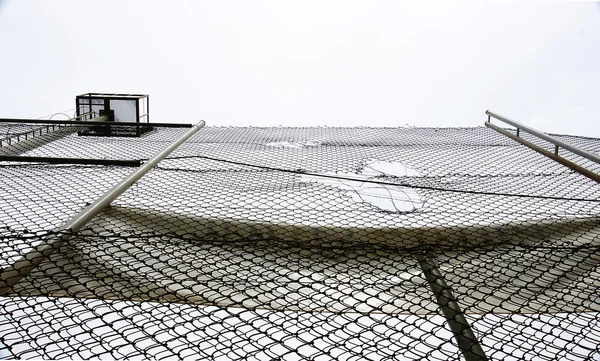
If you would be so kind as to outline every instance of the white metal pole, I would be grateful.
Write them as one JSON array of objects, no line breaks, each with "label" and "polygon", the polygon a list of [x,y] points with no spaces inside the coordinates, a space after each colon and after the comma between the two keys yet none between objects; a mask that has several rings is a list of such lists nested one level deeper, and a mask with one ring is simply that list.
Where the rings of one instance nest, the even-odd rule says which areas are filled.
[{"label": "white metal pole", "polygon": [[201,121],[169,146],[149,160],[112,188],[61,226],[50,236],[45,239],[37,246],[11,265],[0,270],[0,295],[3,295],[9,291],[11,287],[17,283],[43,261],[47,258],[66,241],[76,234],[81,228],[108,206],[118,197],[174,150],[177,148],[205,125],[205,121]]}]

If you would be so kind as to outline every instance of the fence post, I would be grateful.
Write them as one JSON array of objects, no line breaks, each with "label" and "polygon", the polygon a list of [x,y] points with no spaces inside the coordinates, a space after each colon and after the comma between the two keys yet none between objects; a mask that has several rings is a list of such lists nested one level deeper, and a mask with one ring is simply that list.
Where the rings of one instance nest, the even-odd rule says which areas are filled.
[{"label": "fence post", "polygon": [[463,355],[466,361],[481,361],[488,360],[483,350],[464,315],[439,269],[432,256],[423,253],[417,255],[417,259],[422,270],[436,298],[437,302],[453,333],[459,348]]}]

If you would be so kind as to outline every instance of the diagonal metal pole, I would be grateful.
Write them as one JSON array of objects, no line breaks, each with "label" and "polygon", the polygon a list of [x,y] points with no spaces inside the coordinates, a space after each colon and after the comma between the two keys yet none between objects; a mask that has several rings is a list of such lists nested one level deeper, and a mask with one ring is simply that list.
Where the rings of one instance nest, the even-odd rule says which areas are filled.
[{"label": "diagonal metal pole", "polygon": [[497,126],[493,124],[488,121],[484,125],[516,141],[549,158],[599,183],[600,183],[600,175],[581,166],[567,159],[545,149],[537,145],[522,138],[518,134],[519,128],[517,128],[517,135],[512,134],[512,133]]},{"label": "diagonal metal pole", "polygon": [[[569,144],[533,128],[491,111],[487,109],[486,113],[488,116],[488,123],[490,123],[490,117],[500,120],[517,128],[517,134],[519,134],[519,130],[523,130],[530,134],[553,144],[557,147],[566,149],[573,153],[585,158],[598,164],[600,164],[600,155],[595,154]],[[555,148],[556,152],[559,148]]]},{"label": "diagonal metal pole", "polygon": [[488,360],[478,340],[472,330],[449,287],[440,271],[438,266],[432,257],[426,254],[418,254],[417,259],[422,270],[436,298],[438,304],[448,323],[450,328],[453,333],[459,348],[463,355],[466,361],[481,361]]},{"label": "diagonal metal pole", "polygon": [[4,268],[0,271],[0,296],[5,294],[17,283],[30,272],[47,258],[66,241],[72,237],[86,224],[114,201],[118,197],[169,154],[177,148],[205,125],[205,121],[200,121],[187,132],[159,153],[149,160],[112,188],[57,229],[37,246],[11,265]]}]

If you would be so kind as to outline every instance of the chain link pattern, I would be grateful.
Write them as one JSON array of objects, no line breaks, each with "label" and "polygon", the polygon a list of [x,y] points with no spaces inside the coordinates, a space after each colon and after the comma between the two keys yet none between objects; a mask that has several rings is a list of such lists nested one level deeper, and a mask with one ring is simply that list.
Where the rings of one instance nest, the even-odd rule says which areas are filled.
[{"label": "chain link pattern", "polygon": [[[446,360],[450,359],[537,360],[579,360],[600,358],[600,185],[487,128],[252,128],[206,127],[177,149],[0,298],[0,358],[100,358],[304,360]],[[129,167],[3,162],[0,166],[0,267],[5,268],[56,234],[59,226],[134,170]],[[78,136],[76,126],[24,139],[2,148],[2,154],[47,157],[147,160],[183,134],[185,129],[159,128],[138,138]],[[600,139],[556,135],[559,139],[592,152],[600,153]],[[565,151],[562,155],[598,173],[600,167]],[[461,346],[454,327],[462,327],[476,335]],[[0,125],[0,134],[12,134],[15,125]]]}]

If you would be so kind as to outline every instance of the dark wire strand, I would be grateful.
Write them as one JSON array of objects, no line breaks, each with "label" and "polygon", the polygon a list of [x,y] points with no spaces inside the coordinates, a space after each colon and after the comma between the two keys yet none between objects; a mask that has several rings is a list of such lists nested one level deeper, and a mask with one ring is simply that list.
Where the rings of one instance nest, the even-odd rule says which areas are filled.
[{"label": "dark wire strand", "polygon": [[[361,179],[341,176],[310,172],[300,169],[295,170],[264,166],[241,162],[197,155],[198,156],[185,156],[164,158],[170,160],[196,158],[205,159],[225,163],[243,166],[253,167],[265,170],[304,175],[341,180],[360,182],[367,183],[390,186],[398,186],[410,188],[469,194],[488,195],[514,197],[545,199],[588,202],[600,202],[600,199],[578,198],[571,198],[550,196],[506,193],[489,192],[468,190],[460,190],[429,186],[414,185],[403,183],[395,183],[380,181],[369,179]],[[178,171],[182,169],[156,166],[156,169],[174,171]],[[193,170],[184,170],[193,172]]]}]

